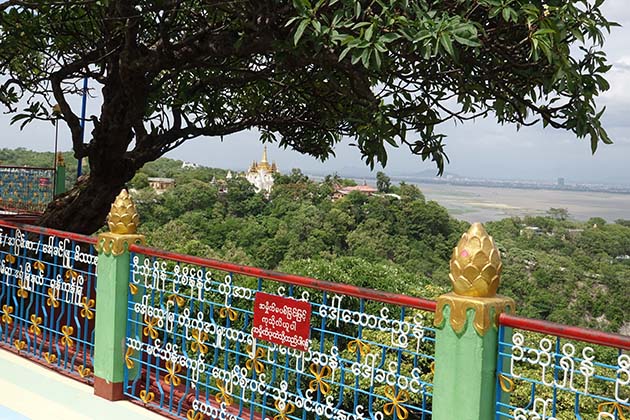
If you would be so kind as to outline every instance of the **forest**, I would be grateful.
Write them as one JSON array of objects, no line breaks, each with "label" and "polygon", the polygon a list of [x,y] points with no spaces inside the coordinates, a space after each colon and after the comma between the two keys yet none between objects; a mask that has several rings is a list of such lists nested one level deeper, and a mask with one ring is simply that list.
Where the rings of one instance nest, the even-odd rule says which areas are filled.
[{"label": "forest", "polygon": [[[450,216],[445,208],[433,201],[427,201],[419,188],[410,184],[392,185],[385,174],[379,174],[378,185],[380,193],[370,197],[355,191],[334,202],[331,197],[337,186],[355,184],[334,174],[315,181],[298,170],[276,175],[274,187],[269,197],[259,193],[243,178],[226,179],[227,170],[201,167],[183,169],[181,161],[162,158],[144,166],[128,185],[138,208],[141,220],[141,230],[150,246],[191,255],[214,258],[333,281],[430,298],[450,290],[448,262],[453,248],[469,225]],[[499,293],[515,298],[519,315],[628,334],[630,330],[626,299],[630,294],[630,219],[609,223],[598,217],[581,223],[571,219],[564,209],[550,209],[546,217],[507,218],[484,225],[502,253],[503,275]],[[0,150],[1,165],[43,165],[52,159],[52,154]],[[147,181],[151,177],[175,178],[176,186],[162,194],[155,193]]]},{"label": "forest", "polygon": [[[141,229],[150,245],[182,253],[215,258],[329,280],[424,297],[433,298],[450,289],[448,262],[453,248],[469,224],[449,216],[445,208],[433,201],[428,201],[416,186],[408,184],[390,185],[386,176],[382,175],[378,186],[391,194],[368,197],[356,191],[337,201],[330,200],[336,185],[351,185],[355,182],[331,174],[321,181],[312,180],[298,170],[277,176],[270,197],[257,194],[246,180],[238,177],[225,181],[226,170],[203,168],[182,170],[180,161],[161,159],[145,166],[129,185],[133,191],[142,221]],[[504,269],[499,293],[516,298],[519,315],[618,332],[630,333],[626,296],[630,296],[630,222],[624,219],[609,223],[598,217],[581,223],[571,219],[564,209],[551,209],[546,217],[509,218],[485,224],[488,232],[493,236],[502,254]],[[147,177],[173,177],[177,186],[159,196],[148,186]],[[219,187],[224,181],[228,192],[219,193]]]}]

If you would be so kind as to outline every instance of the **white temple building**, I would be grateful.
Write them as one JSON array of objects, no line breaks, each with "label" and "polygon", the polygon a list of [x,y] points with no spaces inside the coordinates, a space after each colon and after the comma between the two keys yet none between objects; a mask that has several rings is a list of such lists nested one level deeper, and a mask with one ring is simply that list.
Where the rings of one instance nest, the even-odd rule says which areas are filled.
[{"label": "white temple building", "polygon": [[259,163],[254,161],[246,173],[246,178],[255,188],[256,192],[260,192],[262,191],[268,194],[270,193],[274,182],[273,174],[278,172],[278,170],[275,162],[269,164],[267,157],[267,149],[265,145],[261,162]]}]

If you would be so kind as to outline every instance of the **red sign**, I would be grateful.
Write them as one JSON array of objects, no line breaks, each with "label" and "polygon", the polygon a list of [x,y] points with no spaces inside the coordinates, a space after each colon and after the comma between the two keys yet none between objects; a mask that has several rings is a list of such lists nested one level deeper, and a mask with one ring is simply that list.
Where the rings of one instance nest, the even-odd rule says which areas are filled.
[{"label": "red sign", "polygon": [[254,304],[254,315],[252,333],[254,337],[274,343],[308,352],[310,339],[310,329],[311,307],[310,303],[289,298],[269,294],[257,291]]},{"label": "red sign", "polygon": [[40,177],[39,179],[39,183],[40,187],[45,187],[49,185],[50,185],[50,179],[45,177]]}]

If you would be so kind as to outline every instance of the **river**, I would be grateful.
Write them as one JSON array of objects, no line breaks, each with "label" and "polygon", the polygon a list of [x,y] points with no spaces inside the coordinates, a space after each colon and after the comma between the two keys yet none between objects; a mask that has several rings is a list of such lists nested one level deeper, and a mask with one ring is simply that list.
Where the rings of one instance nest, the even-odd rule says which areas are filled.
[{"label": "river", "polygon": [[630,194],[618,194],[602,192],[587,192],[534,189],[522,189],[432,184],[416,183],[428,200],[434,200],[446,208],[453,217],[471,222],[485,222],[514,216],[545,215],[549,208],[566,208],[571,218],[579,220],[587,220],[592,217],[600,217],[611,222],[618,219],[630,219]]}]

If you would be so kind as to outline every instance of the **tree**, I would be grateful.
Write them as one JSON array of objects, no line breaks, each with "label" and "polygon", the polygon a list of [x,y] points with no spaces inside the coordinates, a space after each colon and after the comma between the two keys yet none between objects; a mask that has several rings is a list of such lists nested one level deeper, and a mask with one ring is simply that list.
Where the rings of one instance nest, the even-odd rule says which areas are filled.
[{"label": "tree", "polygon": [[377,188],[379,192],[386,193],[390,191],[391,185],[391,180],[384,172],[380,171],[376,173],[376,180]]},{"label": "tree", "polygon": [[[447,159],[439,126],[447,120],[459,121],[494,115],[499,123],[532,124],[537,122],[574,132],[578,137],[589,136],[593,152],[600,142],[610,143],[594,99],[608,88],[602,31],[615,26],[600,13],[603,1],[563,0],[508,0],[425,0],[411,1],[265,0],[229,2],[210,0],[44,0],[38,1],[0,0],[0,91],[0,102],[14,115],[13,121],[23,123],[60,117],[70,129],[75,158],[89,157],[90,173],[49,206],[40,223],[79,232],[93,232],[101,226],[112,200],[138,169],[190,139],[201,136],[220,137],[252,128],[259,128],[263,139],[325,160],[344,135],[353,139],[367,164],[387,163],[386,145],[403,145],[420,158],[434,160],[440,173]],[[100,115],[90,116],[88,143],[82,142],[83,125],[71,96],[80,93],[84,77],[100,90]],[[50,112],[56,102],[60,113]]]},{"label": "tree", "polygon": [[562,221],[566,220],[569,218],[569,214],[568,209],[564,208],[550,208],[547,212],[547,213],[551,218]]},{"label": "tree", "polygon": [[408,184],[403,181],[400,184],[399,189],[398,187],[397,192],[401,197],[401,199],[405,200],[414,201],[419,200],[424,202],[425,200],[424,194],[421,191],[417,186],[412,184]]}]

